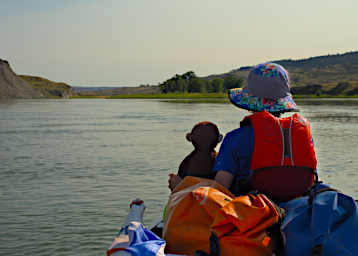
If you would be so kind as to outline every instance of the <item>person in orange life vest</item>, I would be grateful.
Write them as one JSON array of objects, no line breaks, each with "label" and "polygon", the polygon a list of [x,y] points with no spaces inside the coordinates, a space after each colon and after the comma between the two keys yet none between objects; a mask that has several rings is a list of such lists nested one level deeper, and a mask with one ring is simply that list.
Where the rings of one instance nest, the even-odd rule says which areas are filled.
[{"label": "person in orange life vest", "polygon": [[240,188],[237,191],[237,183],[240,187],[240,181],[247,180],[253,170],[271,166],[306,166],[315,170],[317,163],[308,121],[297,113],[287,118],[279,118],[281,113],[290,112],[298,112],[299,110],[290,93],[290,86],[288,72],[281,66],[275,63],[264,63],[256,66],[250,71],[247,82],[247,86],[243,89],[237,88],[229,90],[229,100],[237,107],[251,111],[254,113],[246,117],[240,124],[240,128],[233,130],[226,135],[220,148],[213,170],[216,175],[214,180],[230,189],[236,195],[240,194]]},{"label": "person in orange life vest", "polygon": [[194,150],[188,155],[184,158],[179,167],[177,175],[173,173],[169,174],[168,187],[172,191],[178,183],[187,176],[193,176],[197,177],[213,179],[215,175],[212,171],[217,153],[215,150],[216,145],[221,141],[223,137],[220,133],[218,127],[214,123],[206,121],[197,123],[192,129],[191,132],[186,134],[186,139],[193,144]]}]

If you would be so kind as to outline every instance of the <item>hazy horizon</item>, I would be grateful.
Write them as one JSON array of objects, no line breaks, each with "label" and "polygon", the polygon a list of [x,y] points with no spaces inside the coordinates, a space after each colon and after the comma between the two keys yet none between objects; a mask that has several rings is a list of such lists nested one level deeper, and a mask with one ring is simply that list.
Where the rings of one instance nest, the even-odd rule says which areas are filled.
[{"label": "hazy horizon", "polygon": [[358,26],[358,20],[355,13],[358,8],[358,2],[353,0],[331,1],[318,0],[313,2],[306,0],[291,2],[281,0],[260,2],[256,1],[230,0],[221,1],[207,0],[158,0],[154,1],[136,0],[127,1],[123,0],[65,0],[59,1],[37,0],[1,0],[0,17],[0,47],[1,51],[0,58],[8,60],[13,70],[17,73],[44,77],[53,81],[68,83],[72,86],[90,86],[109,87],[136,86],[143,84],[156,85],[176,74],[181,74],[191,70],[199,76],[224,73],[242,66],[254,65],[266,61],[285,59],[299,59],[358,50],[358,33],[354,32]]}]

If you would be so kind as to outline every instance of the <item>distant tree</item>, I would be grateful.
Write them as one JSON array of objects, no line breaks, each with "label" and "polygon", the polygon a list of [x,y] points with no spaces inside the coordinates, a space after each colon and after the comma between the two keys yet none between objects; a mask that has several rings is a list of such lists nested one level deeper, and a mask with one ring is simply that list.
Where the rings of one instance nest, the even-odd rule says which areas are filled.
[{"label": "distant tree", "polygon": [[186,93],[188,92],[189,88],[189,86],[190,82],[183,79],[182,82],[183,80],[183,92]]},{"label": "distant tree", "polygon": [[204,80],[199,78],[195,78],[191,79],[188,90],[188,92],[192,93],[197,92],[195,93],[202,92],[206,92],[206,89]]},{"label": "distant tree", "polygon": [[177,90],[176,85],[176,83],[174,79],[171,79],[167,82],[168,86],[168,91],[171,92],[175,92]]},{"label": "distant tree", "polygon": [[[181,93],[188,92],[190,89],[190,85],[194,79],[198,79],[193,71],[189,71],[181,75],[177,74],[171,78],[160,84],[159,87],[162,93],[177,92],[183,92]],[[194,87],[197,86],[194,82]]]},{"label": "distant tree", "polygon": [[159,85],[159,86],[161,93],[166,93],[164,94],[168,93],[168,88],[166,83],[165,82],[160,84]]},{"label": "distant tree", "polygon": [[226,76],[224,79],[224,86],[225,90],[228,90],[234,88],[238,88],[242,87],[243,83],[243,79],[242,78],[238,78],[230,75],[231,76]]},{"label": "distant tree", "polygon": [[183,80],[184,79],[185,80],[189,80],[193,79],[197,77],[193,71],[189,71],[185,73],[182,75]]},{"label": "distant tree", "polygon": [[172,78],[170,79],[174,82],[173,87],[172,93],[173,92],[180,92],[182,91],[182,87],[181,89],[178,81],[181,79],[181,76],[177,74]]},{"label": "distant tree", "polygon": [[214,89],[212,82],[213,81],[207,80],[205,82],[206,86],[206,90],[208,93],[212,93],[215,92]]},{"label": "distant tree", "polygon": [[219,93],[224,91],[224,80],[220,78],[215,78],[215,79],[211,81],[211,85],[213,90],[213,92],[219,92]]},{"label": "distant tree", "polygon": [[203,79],[199,79],[200,83],[200,92],[202,93],[206,93],[207,91],[208,86],[207,81]]},{"label": "distant tree", "polygon": [[187,80],[186,82],[182,77],[179,77],[176,81],[178,92],[187,92],[188,88],[187,84]]},{"label": "distant tree", "polygon": [[177,92],[185,93],[186,92],[192,93],[195,92],[208,92],[212,93],[213,92],[222,92],[228,89],[239,87],[241,87],[243,83],[243,80],[234,76],[226,76],[225,79],[217,78],[211,81],[206,79],[197,77],[193,71],[189,71],[181,75],[176,74],[176,75],[162,83],[159,86],[162,93]]}]

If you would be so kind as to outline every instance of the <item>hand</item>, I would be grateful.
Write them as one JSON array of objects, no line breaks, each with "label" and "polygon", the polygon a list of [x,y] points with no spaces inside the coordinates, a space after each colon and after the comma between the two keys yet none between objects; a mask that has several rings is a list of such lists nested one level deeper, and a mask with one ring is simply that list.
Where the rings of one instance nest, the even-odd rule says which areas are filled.
[{"label": "hand", "polygon": [[177,175],[173,173],[170,173],[169,176],[168,182],[168,186],[171,191],[173,191],[176,186],[180,183],[182,179]]}]

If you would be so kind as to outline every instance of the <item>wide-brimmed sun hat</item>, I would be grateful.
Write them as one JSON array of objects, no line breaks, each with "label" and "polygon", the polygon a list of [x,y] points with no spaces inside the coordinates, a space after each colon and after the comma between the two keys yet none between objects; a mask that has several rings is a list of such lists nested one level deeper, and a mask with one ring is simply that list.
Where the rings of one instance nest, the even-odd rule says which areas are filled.
[{"label": "wide-brimmed sun hat", "polygon": [[299,110],[290,93],[290,85],[288,73],[282,66],[275,63],[264,63],[256,66],[250,71],[247,82],[247,86],[244,88],[235,88],[228,91],[229,99],[235,106],[252,111],[261,111],[265,110],[272,113],[294,112],[298,112]]}]

